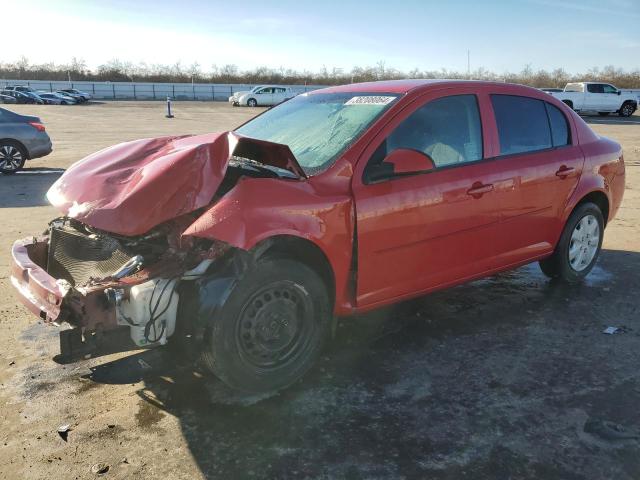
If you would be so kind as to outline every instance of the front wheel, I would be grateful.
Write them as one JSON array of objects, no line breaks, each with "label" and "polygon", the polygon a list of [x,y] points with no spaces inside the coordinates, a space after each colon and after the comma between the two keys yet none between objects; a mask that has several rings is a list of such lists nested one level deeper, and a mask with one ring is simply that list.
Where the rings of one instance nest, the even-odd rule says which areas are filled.
[{"label": "front wheel", "polygon": [[284,258],[268,258],[260,261],[241,279],[229,296],[218,317],[211,320],[208,341],[203,354],[204,362],[210,370],[230,387],[248,392],[259,393],[276,391],[291,384],[303,376],[316,361],[330,327],[331,311],[329,297],[325,284],[315,272],[303,264]]},{"label": "front wheel", "polygon": [[256,107],[257,105],[257,101],[254,99],[252,98],[247,101],[247,106],[252,107]]},{"label": "front wheel", "polygon": [[583,279],[591,270],[595,264],[600,253],[604,231],[604,221],[602,213],[598,206],[589,202],[581,205],[574,210],[567,222],[554,252],[551,256],[539,262],[543,273],[552,278],[558,278],[574,284]]}]

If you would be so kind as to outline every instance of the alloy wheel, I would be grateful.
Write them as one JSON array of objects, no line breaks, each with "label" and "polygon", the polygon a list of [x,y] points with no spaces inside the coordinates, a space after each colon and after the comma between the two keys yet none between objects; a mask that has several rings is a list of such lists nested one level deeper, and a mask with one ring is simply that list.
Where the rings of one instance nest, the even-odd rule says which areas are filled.
[{"label": "alloy wheel", "polygon": [[19,149],[12,145],[2,145],[0,148],[0,169],[10,172],[17,171],[21,166],[23,162],[23,156]]}]

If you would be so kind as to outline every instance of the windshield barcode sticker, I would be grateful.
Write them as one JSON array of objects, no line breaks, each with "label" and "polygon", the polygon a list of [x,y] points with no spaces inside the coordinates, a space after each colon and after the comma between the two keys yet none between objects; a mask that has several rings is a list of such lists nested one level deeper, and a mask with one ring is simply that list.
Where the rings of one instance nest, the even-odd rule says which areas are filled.
[{"label": "windshield barcode sticker", "polygon": [[397,97],[389,96],[356,96],[345,102],[345,105],[386,105],[393,101]]}]

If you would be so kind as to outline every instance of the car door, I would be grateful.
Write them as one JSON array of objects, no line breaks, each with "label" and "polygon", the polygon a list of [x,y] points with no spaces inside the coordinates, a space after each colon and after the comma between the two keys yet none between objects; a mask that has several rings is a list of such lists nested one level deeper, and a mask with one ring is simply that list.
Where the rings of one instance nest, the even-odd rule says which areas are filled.
[{"label": "car door", "polygon": [[587,94],[585,96],[585,102],[583,110],[598,111],[604,106],[604,93],[603,84],[590,83],[586,85]]},{"label": "car door", "polygon": [[258,105],[262,106],[266,106],[273,105],[273,87],[264,87],[256,92],[256,98]]},{"label": "car door", "polygon": [[607,111],[612,112],[618,110],[621,104],[620,100],[621,98],[617,89],[609,84],[602,84],[603,92],[600,96],[601,99],[600,104],[601,102],[600,111]]},{"label": "car door", "polygon": [[565,205],[576,186],[584,164],[584,157],[579,146],[573,143],[571,125],[564,113],[557,107],[541,99],[497,93],[491,95],[492,110],[499,141],[499,155],[490,162],[495,164],[493,175],[511,180],[511,185],[496,192],[496,198],[500,206],[500,223],[493,241],[496,252],[495,265],[509,266],[536,258],[552,251],[563,226],[561,220]]},{"label": "car door", "polygon": [[284,101],[285,99],[285,93],[286,89],[278,87],[274,87],[273,101],[273,105],[278,104]]},{"label": "car door", "polygon": [[[369,146],[360,158],[358,166],[365,165],[361,176],[357,168],[353,183],[357,224],[357,304],[362,307],[410,296],[469,278],[487,269],[487,263],[493,255],[492,238],[494,234],[491,227],[499,221],[492,187],[485,184],[491,168],[482,158],[488,141],[483,135],[480,108],[474,89],[456,89],[456,95],[432,93],[415,102],[384,129]],[[384,158],[396,149],[412,149],[429,154],[436,168],[426,173],[407,176],[392,175],[375,180],[371,172],[385,165]]]}]

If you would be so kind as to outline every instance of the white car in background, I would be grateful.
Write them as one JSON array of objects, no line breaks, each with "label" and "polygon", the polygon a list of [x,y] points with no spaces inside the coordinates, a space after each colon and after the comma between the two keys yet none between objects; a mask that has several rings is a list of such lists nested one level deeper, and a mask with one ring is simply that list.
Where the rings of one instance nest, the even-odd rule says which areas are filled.
[{"label": "white car in background", "polygon": [[274,85],[263,85],[255,87],[249,91],[243,91],[234,93],[229,99],[229,103],[235,106],[247,106],[251,107],[262,106],[269,106],[278,104],[295,96],[291,88]]}]

